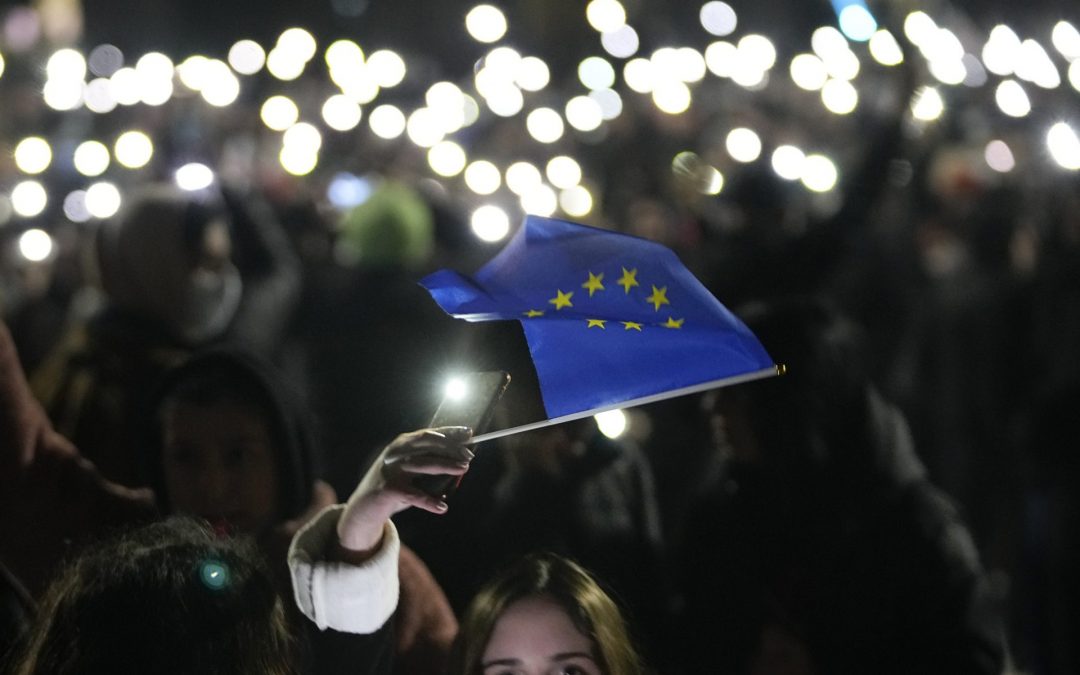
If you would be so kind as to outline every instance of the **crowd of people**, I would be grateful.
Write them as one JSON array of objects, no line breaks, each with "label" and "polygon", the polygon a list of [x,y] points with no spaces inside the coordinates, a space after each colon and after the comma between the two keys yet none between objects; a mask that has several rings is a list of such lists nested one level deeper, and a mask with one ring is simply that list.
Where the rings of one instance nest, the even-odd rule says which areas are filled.
[{"label": "crowd of people", "polygon": [[[1070,654],[1037,624],[1059,626],[1072,610],[1059,569],[1071,549],[1052,549],[1042,537],[1064,537],[1066,473],[1042,470],[1031,484],[1000,473],[1004,450],[979,455],[982,472],[961,474],[974,492],[957,491],[940,467],[961,457],[931,454],[931,429],[908,424],[920,411],[894,402],[872,331],[840,310],[840,295],[748,292],[739,313],[787,375],[661,403],[632,413],[632,435],[610,439],[589,419],[470,446],[468,428],[422,429],[433,408],[432,374],[444,363],[476,349],[470,329],[437,312],[414,281],[418,268],[392,249],[354,267],[302,257],[274,214],[233,193],[209,198],[150,185],[139,200],[97,231],[94,241],[100,301],[64,335],[47,335],[53,346],[36,364],[20,359],[17,339],[5,328],[0,352],[3,456],[0,556],[4,571],[4,653],[13,672],[169,672],[626,673],[1001,672],[1026,658],[1037,672],[1053,672]],[[1069,463],[1059,432],[1069,420],[1068,387],[1049,393],[1026,429],[1042,443],[1030,461]],[[1025,506],[1015,532],[1002,530],[1004,509],[981,511],[974,490],[991,490],[998,502]],[[465,476],[451,497],[433,497],[412,483],[422,473]],[[383,237],[401,218],[380,212],[353,219],[359,233],[373,221]],[[974,407],[983,401],[958,394],[928,401]],[[971,386],[934,369],[943,382],[919,379],[911,385]],[[979,349],[1003,335],[981,334]],[[167,233],[175,246],[155,245]]]}]

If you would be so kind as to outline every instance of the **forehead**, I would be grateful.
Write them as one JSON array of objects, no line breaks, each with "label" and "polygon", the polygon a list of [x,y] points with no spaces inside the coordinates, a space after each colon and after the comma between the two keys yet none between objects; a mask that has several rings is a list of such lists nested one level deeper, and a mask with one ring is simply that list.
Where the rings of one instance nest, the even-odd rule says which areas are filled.
[{"label": "forehead", "polygon": [[491,637],[485,649],[484,660],[520,657],[524,655],[535,655],[544,657],[571,652],[593,653],[591,640],[576,627],[567,612],[554,600],[545,596],[533,596],[516,601],[510,605],[497,620]]},{"label": "forehead", "polygon": [[162,422],[166,436],[201,436],[226,433],[240,433],[252,435],[269,436],[269,425],[264,411],[256,404],[229,398],[221,398],[217,400],[203,401],[171,400],[163,407]]}]

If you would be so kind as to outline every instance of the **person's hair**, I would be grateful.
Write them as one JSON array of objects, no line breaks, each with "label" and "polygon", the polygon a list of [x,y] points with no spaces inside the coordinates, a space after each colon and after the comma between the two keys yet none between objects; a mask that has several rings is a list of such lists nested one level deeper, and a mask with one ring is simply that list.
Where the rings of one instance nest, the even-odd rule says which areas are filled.
[{"label": "person's hair", "polygon": [[49,588],[24,653],[13,672],[19,675],[43,674],[126,673],[242,675],[292,674],[292,644],[286,627],[283,604],[255,551],[235,540],[218,538],[206,527],[190,518],[174,518],[142,527],[96,545],[69,563]]},{"label": "person's hair", "polygon": [[279,517],[284,520],[300,515],[309,505],[313,483],[318,472],[318,461],[305,406],[268,364],[261,362],[253,356],[235,349],[213,348],[200,353],[165,375],[149,405],[143,457],[144,468],[163,511],[172,512],[162,469],[163,429],[164,415],[169,406],[181,403],[209,406],[226,402],[239,404],[254,410],[267,426],[275,455],[279,487],[277,499]]},{"label": "person's hair", "polygon": [[588,572],[572,561],[552,553],[535,553],[526,556],[502,571],[486,584],[473,599],[464,616],[450,659],[449,675],[480,675],[483,654],[497,622],[510,605],[521,599],[540,596],[549,598],[558,603],[571,619],[578,630],[592,641],[602,671],[608,675],[640,675],[644,670],[622,614],[614,601]]}]

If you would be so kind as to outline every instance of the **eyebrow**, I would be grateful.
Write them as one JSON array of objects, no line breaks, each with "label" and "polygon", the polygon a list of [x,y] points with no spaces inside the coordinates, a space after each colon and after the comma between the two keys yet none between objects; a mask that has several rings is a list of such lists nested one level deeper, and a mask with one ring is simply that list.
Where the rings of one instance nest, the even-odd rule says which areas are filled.
[{"label": "eyebrow", "polygon": [[[555,661],[563,661],[578,658],[585,658],[596,663],[595,657],[590,652],[566,652],[554,655],[549,659]],[[509,666],[520,665],[523,661],[513,658],[507,658],[503,659],[497,659],[481,663],[481,668],[486,669],[492,666]]]}]

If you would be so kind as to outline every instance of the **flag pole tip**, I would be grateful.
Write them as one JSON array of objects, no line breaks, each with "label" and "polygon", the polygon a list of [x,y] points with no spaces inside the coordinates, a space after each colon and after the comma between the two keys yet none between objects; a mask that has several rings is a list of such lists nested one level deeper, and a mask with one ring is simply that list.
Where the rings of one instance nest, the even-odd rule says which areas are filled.
[{"label": "flag pole tip", "polygon": [[777,376],[784,376],[787,372],[787,368],[785,364],[781,363],[777,363],[775,366]]}]

